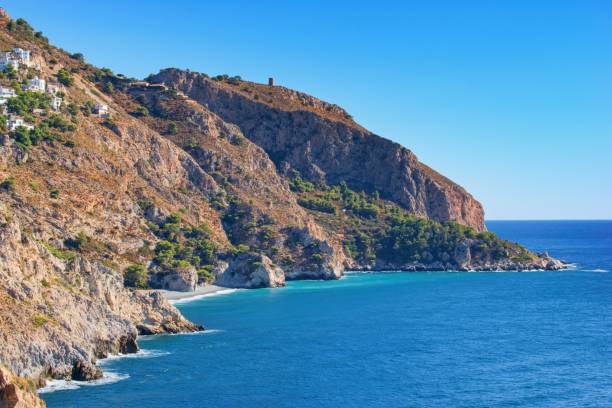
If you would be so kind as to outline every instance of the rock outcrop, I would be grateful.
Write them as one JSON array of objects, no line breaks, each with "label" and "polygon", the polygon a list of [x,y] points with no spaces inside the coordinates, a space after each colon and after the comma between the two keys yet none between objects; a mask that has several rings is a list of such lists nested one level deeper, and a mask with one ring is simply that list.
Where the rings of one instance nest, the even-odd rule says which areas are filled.
[{"label": "rock outcrop", "polygon": [[285,276],[283,270],[272,262],[267,256],[255,253],[244,253],[237,256],[223,269],[217,271],[218,274],[216,282],[220,285],[229,287],[246,288],[279,287],[285,285]]},{"label": "rock outcrop", "polygon": [[193,266],[177,266],[168,271],[164,271],[150,274],[149,283],[152,288],[156,288],[174,291],[189,292],[195,290],[198,282],[198,277],[197,272]]},{"label": "rock outcrop", "polygon": [[0,408],[43,408],[47,405],[43,401],[38,398],[36,394],[35,385],[27,380],[16,376],[0,364]]},{"label": "rock outcrop", "polygon": [[43,380],[47,377],[60,378],[73,378],[96,377],[98,370],[88,363],[112,354],[137,352],[136,336],[141,332],[175,332],[200,330],[200,327],[189,322],[158,293],[130,291],[125,288],[121,274],[97,261],[78,255],[68,262],[62,257],[68,254],[43,243],[42,237],[49,232],[44,224],[38,224],[39,231],[32,231],[24,219],[25,213],[16,212],[17,202],[12,205],[0,205],[0,215],[3,225],[0,229],[0,313],[2,320],[0,324],[0,355],[3,363],[20,376]]},{"label": "rock outcrop", "polygon": [[84,360],[78,360],[74,365],[72,369],[71,378],[72,380],[81,381],[89,381],[98,379],[102,378],[102,372],[100,368],[95,366],[91,363]]}]

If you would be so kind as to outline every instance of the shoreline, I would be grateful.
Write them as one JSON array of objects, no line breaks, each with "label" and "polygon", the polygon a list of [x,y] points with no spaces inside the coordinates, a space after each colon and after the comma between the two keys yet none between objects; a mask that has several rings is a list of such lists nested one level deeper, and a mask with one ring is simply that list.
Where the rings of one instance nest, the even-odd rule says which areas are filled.
[{"label": "shoreline", "polygon": [[187,292],[164,290],[159,290],[169,302],[174,305],[177,304],[185,303],[203,298],[209,296],[231,293],[238,289],[218,286],[210,284],[212,285],[200,286],[193,291]]}]

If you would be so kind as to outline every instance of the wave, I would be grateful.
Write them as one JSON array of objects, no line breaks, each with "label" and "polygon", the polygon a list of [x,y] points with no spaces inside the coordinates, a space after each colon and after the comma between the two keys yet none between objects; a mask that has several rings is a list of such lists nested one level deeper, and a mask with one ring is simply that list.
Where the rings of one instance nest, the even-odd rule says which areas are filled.
[{"label": "wave", "polygon": [[45,387],[38,389],[38,394],[49,393],[65,390],[74,390],[86,386],[95,386],[111,384],[127,379],[130,375],[108,371],[103,372],[103,377],[97,380],[89,381],[62,380],[58,379],[47,380]]},{"label": "wave", "polygon": [[[218,329],[206,329],[204,330],[191,332],[181,333],[165,333],[139,336],[138,339],[139,342],[152,340],[161,336],[182,336],[205,335],[209,335],[224,332],[224,330]],[[167,354],[171,354],[170,352],[166,352],[160,351],[157,356],[165,355]],[[124,355],[127,356],[129,355]]]},{"label": "wave", "polygon": [[[65,390],[74,390],[86,386],[94,386],[112,384],[129,378],[129,374],[118,373],[111,370],[104,370],[102,378],[91,381],[83,381],[56,379],[47,380],[46,385],[38,390],[38,393],[48,393]],[[171,354],[170,352],[159,350],[144,350],[142,349],[135,353],[110,355],[98,361],[98,367],[104,369],[105,364],[121,359],[153,358]]]},{"label": "wave", "polygon": [[194,335],[203,334],[203,335],[219,333],[224,332],[224,330],[218,329],[206,329],[206,330],[188,333],[183,333],[183,335]]},{"label": "wave", "polygon": [[168,302],[174,305],[187,303],[198,300],[203,298],[216,296],[229,294],[237,291],[241,289],[225,289],[209,293],[200,294],[180,299],[172,300]]},{"label": "wave", "polygon": [[167,351],[157,350],[148,350],[142,349],[135,353],[109,355],[109,356],[99,361],[98,365],[102,366],[110,362],[121,359],[151,358],[163,356],[171,354],[171,353]]},{"label": "wave", "polygon": [[607,273],[611,270],[600,268],[586,269],[582,268],[579,264],[575,263],[569,263],[571,264],[566,264],[564,270],[568,270],[582,272],[588,272]]},{"label": "wave", "polygon": [[563,269],[570,270],[574,270],[578,269],[578,264],[576,263],[567,263],[569,264],[565,264],[565,268]]}]

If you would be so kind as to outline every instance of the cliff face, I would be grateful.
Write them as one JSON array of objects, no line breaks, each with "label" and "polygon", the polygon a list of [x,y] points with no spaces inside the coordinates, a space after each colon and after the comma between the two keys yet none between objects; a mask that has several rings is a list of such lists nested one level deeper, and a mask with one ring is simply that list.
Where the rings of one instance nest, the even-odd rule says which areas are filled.
[{"label": "cliff face", "polygon": [[354,190],[370,192],[378,191],[382,196],[398,203],[415,215],[441,221],[453,220],[472,227],[478,231],[485,230],[483,209],[479,202],[461,187],[419,162],[412,152],[398,144],[378,136],[355,124],[344,111],[335,106],[297,92],[280,87],[266,87],[242,81],[230,82],[215,81],[196,73],[169,69],[149,78],[153,82],[164,83],[181,91],[221,117],[224,121],[236,124],[249,139],[264,149],[283,173],[288,174],[291,169],[299,171],[303,177],[313,181],[325,181],[329,184],[336,184],[344,180]]}]

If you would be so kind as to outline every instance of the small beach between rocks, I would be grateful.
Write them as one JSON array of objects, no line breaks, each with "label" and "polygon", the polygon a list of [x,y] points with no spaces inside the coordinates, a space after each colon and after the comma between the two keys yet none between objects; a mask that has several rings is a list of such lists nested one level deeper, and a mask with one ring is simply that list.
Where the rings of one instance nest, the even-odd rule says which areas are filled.
[{"label": "small beach between rocks", "polygon": [[206,296],[216,295],[221,294],[233,292],[238,289],[224,287],[215,285],[207,285],[198,287],[193,291],[185,292],[165,290],[159,290],[171,304],[183,303],[199,299]]}]

